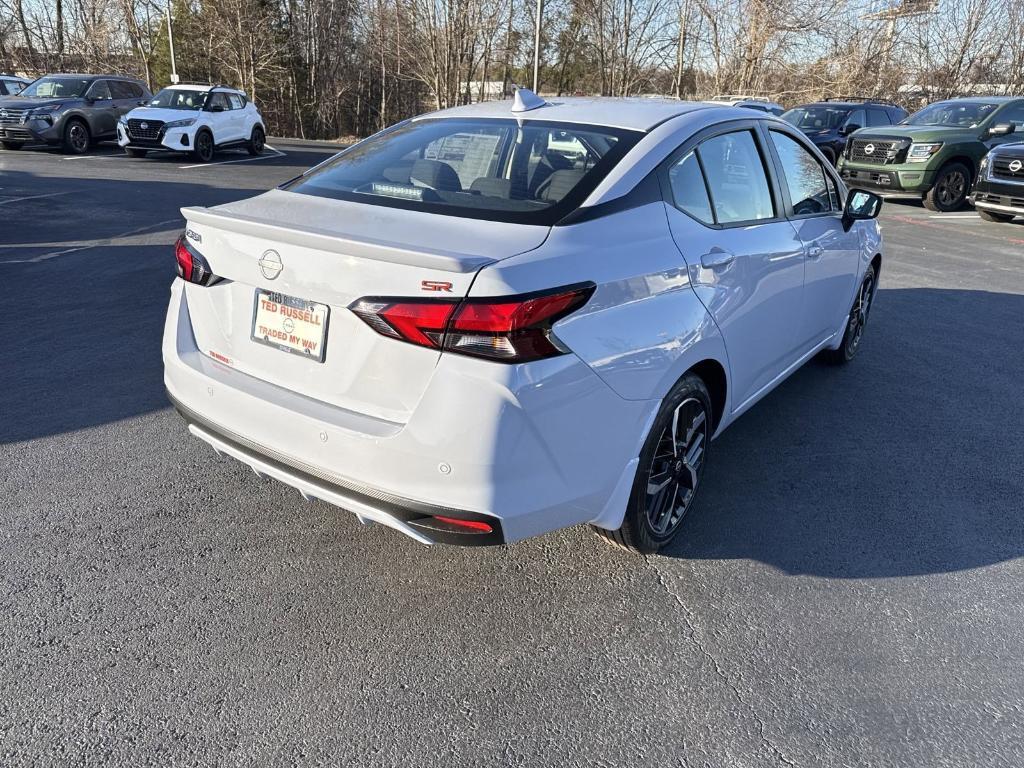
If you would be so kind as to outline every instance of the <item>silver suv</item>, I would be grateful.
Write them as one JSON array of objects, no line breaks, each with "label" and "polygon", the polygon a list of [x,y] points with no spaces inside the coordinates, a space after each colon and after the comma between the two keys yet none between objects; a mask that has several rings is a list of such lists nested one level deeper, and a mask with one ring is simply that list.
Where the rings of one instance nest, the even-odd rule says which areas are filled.
[{"label": "silver suv", "polygon": [[132,109],[146,103],[152,95],[139,80],[116,76],[76,74],[46,75],[34,81],[17,95],[0,98],[0,143],[6,149],[15,150],[30,142],[61,146],[64,151],[73,154],[83,154],[97,141],[116,138],[116,126],[120,117]]}]

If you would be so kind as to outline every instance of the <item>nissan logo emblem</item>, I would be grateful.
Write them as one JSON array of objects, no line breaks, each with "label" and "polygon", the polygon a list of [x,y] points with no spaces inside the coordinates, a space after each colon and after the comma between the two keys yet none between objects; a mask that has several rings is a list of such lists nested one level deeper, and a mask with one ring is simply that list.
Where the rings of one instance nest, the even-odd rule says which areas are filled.
[{"label": "nissan logo emblem", "polygon": [[868,143],[864,148],[864,153],[868,155],[872,155],[875,150],[874,144]]},{"label": "nissan logo emblem", "polygon": [[259,267],[264,277],[269,280],[273,280],[277,278],[283,270],[283,264],[280,256],[275,250],[267,250],[260,258],[258,262]]},{"label": "nissan logo emblem", "polygon": [[8,116],[6,109],[0,109],[0,119],[6,119]]},{"label": "nissan logo emblem", "polygon": [[148,123],[144,122],[143,122],[141,123],[140,124],[140,129],[145,130],[149,129]]},{"label": "nissan logo emblem", "polygon": [[1021,171],[1024,167],[1024,163],[1020,160],[1012,160],[1008,166],[1009,170],[1013,173],[1017,173]]}]

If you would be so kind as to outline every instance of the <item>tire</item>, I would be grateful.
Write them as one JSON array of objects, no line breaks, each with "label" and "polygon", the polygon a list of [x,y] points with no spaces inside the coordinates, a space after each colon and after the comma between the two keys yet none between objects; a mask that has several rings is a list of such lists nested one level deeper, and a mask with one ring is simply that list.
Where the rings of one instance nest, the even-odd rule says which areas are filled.
[{"label": "tire", "polygon": [[196,134],[194,148],[192,154],[195,160],[201,163],[208,163],[212,161],[215,149],[212,134],[207,130],[201,130]]},{"label": "tire", "polygon": [[830,148],[826,147],[821,149],[822,153],[832,166],[836,166],[837,158],[835,152]]},{"label": "tire", "polygon": [[996,223],[1006,223],[1012,221],[1016,214],[993,212],[981,209],[976,209],[976,211],[981,218],[986,221]]},{"label": "tire", "polygon": [[972,175],[970,170],[963,163],[951,162],[941,168],[932,187],[924,196],[923,203],[927,209],[937,212],[950,212],[958,210],[964,206],[970,191]]},{"label": "tire", "polygon": [[81,155],[86,153],[89,149],[92,142],[92,138],[88,126],[83,120],[76,118],[72,118],[66,124],[63,131],[62,146],[63,151],[68,154]]},{"label": "tire", "polygon": [[16,151],[22,149],[23,144],[20,142],[1,141],[0,145],[2,145],[4,149],[12,151]]},{"label": "tire", "polygon": [[829,363],[836,365],[843,365],[852,361],[859,349],[865,327],[877,288],[877,278],[873,264],[869,265],[850,312],[840,347],[834,350],[826,350],[823,354],[823,358]]},{"label": "tire", "polygon": [[144,158],[148,155],[148,150],[142,149],[130,148],[126,148],[125,151],[127,155],[133,158]]},{"label": "tire", "polygon": [[265,134],[263,128],[257,125],[253,128],[250,140],[247,146],[248,153],[253,156],[261,155],[265,146]]},{"label": "tire", "polygon": [[[668,546],[678,535],[686,516],[692,508],[707,461],[707,455],[713,428],[713,414],[710,397],[702,379],[688,372],[673,388],[664,400],[641,452],[636,476],[621,528],[615,531],[594,527],[595,532],[617,546],[636,553],[653,554]],[[685,494],[684,500],[679,504],[680,492]]]}]

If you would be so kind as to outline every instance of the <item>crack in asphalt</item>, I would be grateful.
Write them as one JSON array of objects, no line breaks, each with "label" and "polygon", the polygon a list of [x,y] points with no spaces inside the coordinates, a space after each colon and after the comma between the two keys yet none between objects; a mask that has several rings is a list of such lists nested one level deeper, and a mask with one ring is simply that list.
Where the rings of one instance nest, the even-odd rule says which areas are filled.
[{"label": "crack in asphalt", "polygon": [[[7,264],[31,264],[44,262],[57,257],[95,248],[118,244],[134,244],[121,242],[140,235],[144,235],[141,245],[161,244],[163,240],[153,240],[169,231],[163,228],[174,223],[181,223],[181,218],[176,218],[162,221],[127,231],[110,237],[91,241],[85,241],[71,247],[45,253],[25,259],[6,259],[0,260],[0,265]],[[14,244],[10,245],[0,245],[0,249],[21,249],[40,246],[31,244]]]},{"label": "crack in asphalt", "polygon": [[673,599],[680,608],[691,641],[698,651],[702,655],[711,663],[716,674],[730,690],[738,703],[748,710],[757,725],[761,742],[781,763],[790,766],[796,766],[767,735],[765,729],[765,723],[752,705],[745,700],[738,687],[723,668],[715,655],[708,651],[697,635],[693,619],[693,613],[678,593],[670,585],[663,572],[648,554],[644,559],[658,577],[658,581],[663,590]]}]

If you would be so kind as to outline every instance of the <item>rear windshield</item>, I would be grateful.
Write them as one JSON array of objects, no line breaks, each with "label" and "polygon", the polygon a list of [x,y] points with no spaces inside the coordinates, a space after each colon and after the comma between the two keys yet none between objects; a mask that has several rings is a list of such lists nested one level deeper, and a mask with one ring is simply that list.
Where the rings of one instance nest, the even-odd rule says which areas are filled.
[{"label": "rear windshield", "polygon": [[518,223],[551,225],[575,209],[642,135],[638,132],[597,126],[510,119],[442,119],[408,121],[359,144],[283,188],[298,193],[457,216]]}]

